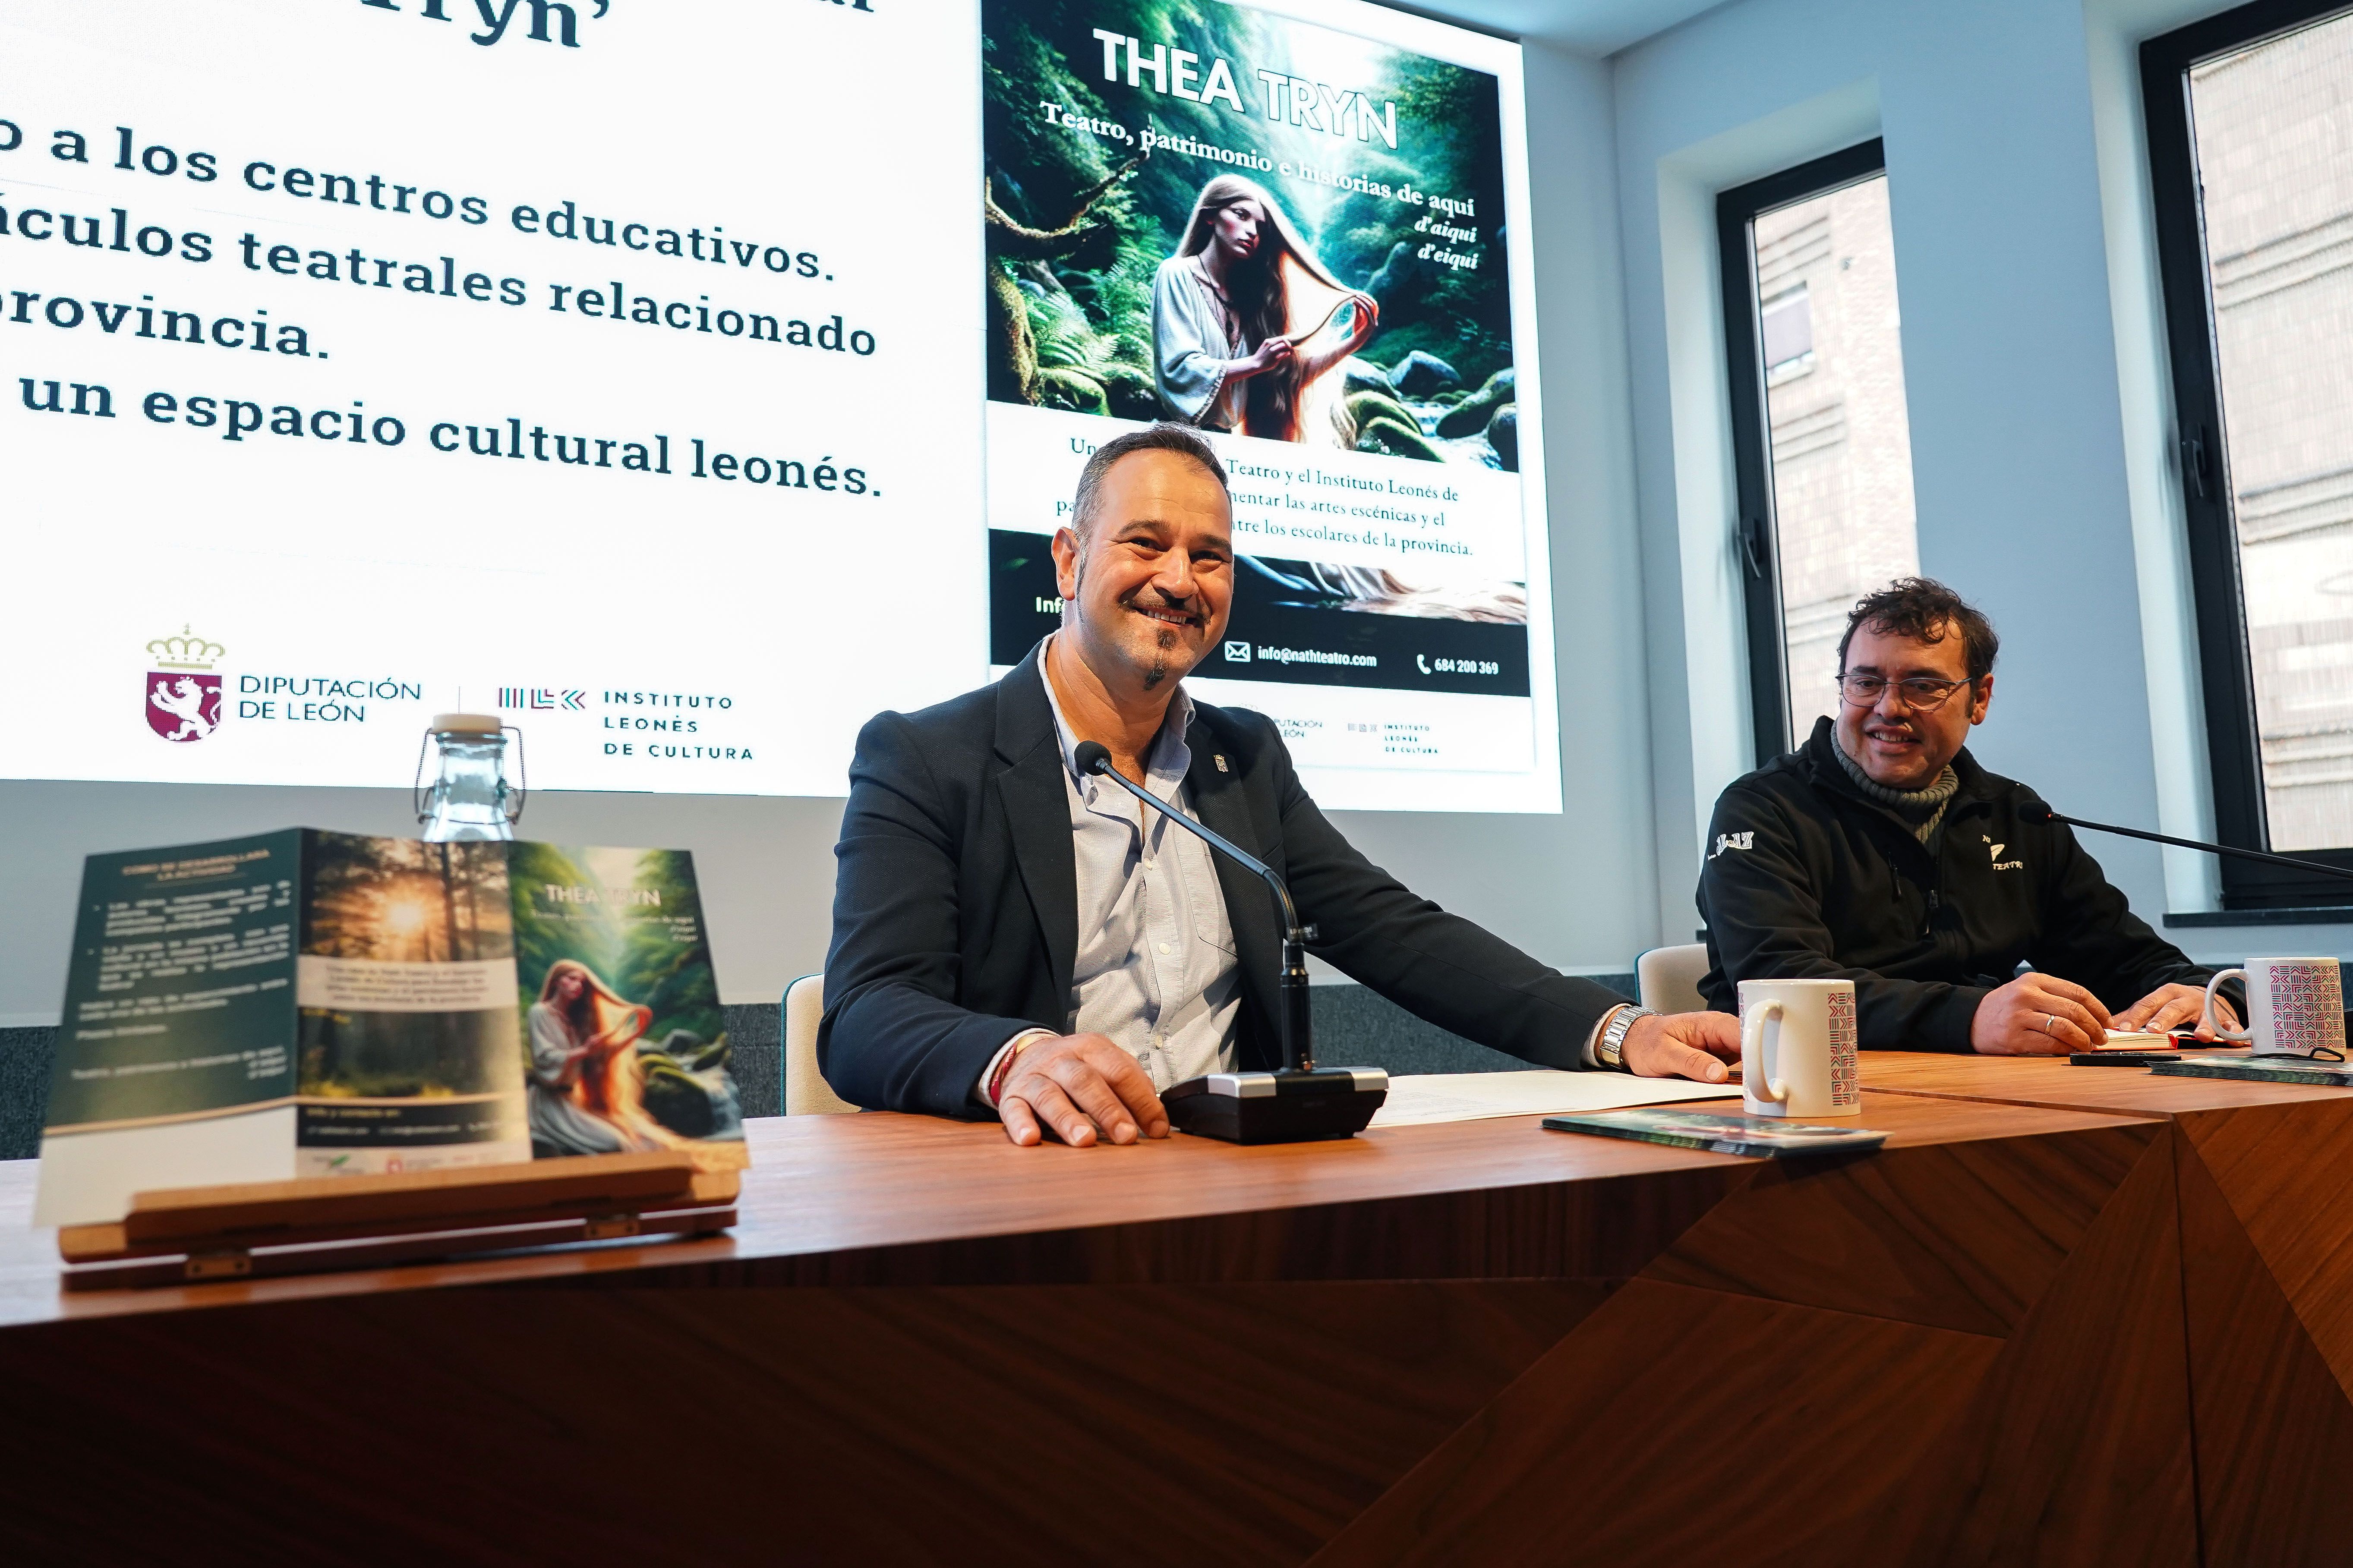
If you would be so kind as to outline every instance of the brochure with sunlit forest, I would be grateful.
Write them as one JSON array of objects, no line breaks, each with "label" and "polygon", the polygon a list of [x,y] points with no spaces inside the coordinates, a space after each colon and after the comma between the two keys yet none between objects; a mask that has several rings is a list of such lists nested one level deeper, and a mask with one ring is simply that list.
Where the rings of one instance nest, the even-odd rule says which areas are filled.
[{"label": "brochure with sunlit forest", "polygon": [[690,854],[675,851],[499,843],[438,844],[296,829],[247,838],[88,859],[44,1135],[37,1225],[116,1220],[137,1191],[305,1176],[427,1170],[596,1153],[681,1150],[711,1169],[746,1163],[741,1114]]}]

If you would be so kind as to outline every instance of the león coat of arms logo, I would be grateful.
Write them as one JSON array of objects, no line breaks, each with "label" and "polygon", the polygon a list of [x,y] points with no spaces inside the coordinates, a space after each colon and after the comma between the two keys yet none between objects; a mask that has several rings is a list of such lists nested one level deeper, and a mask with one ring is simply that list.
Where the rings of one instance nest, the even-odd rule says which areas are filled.
[{"label": "le\u00f3n coat of arms logo", "polygon": [[214,733],[220,724],[223,697],[223,677],[208,672],[226,650],[223,646],[192,636],[186,626],[180,635],[151,641],[147,646],[153,666],[145,678],[143,705],[148,726],[164,741],[185,743],[202,740]]}]

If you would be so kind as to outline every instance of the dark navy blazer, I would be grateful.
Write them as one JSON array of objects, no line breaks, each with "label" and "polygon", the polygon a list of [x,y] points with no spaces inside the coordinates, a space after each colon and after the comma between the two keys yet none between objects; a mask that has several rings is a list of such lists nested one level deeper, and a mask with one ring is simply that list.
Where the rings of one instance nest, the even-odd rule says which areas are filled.
[{"label": "dark navy blazer", "polygon": [[[1078,942],[1075,858],[1062,759],[1040,667],[1043,644],[999,682],[913,714],[881,713],[860,731],[839,840],[832,944],[827,961],[818,1056],[823,1075],[841,1097],[869,1108],[971,1116],[970,1089],[1005,1041],[1031,1026],[1072,1032],[1072,974]],[[1198,817],[1284,876],[1303,921],[1319,929],[1314,953],[1430,1023],[1541,1066],[1577,1068],[1593,1026],[1623,998],[1588,981],[1562,974],[1409,890],[1352,847],[1305,794],[1274,724],[1261,713],[1196,703],[1187,784]],[[1243,981],[1237,1044],[1244,1068],[1278,1067],[1275,1015],[1281,927],[1271,891],[1259,879],[1219,856],[1216,859]],[[1317,1056],[1345,1066],[1346,1042],[1323,1041]]]}]

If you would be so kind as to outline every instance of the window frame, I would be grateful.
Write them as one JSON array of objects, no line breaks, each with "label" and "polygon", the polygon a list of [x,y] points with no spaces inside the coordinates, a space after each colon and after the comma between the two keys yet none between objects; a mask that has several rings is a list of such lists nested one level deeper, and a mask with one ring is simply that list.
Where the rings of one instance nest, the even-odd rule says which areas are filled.
[{"label": "window frame", "polygon": [[1753,236],[1755,221],[1767,213],[1884,174],[1883,140],[1877,137],[1716,195],[1716,213],[1737,509],[1733,543],[1743,586],[1752,726],[1757,764],[1763,765],[1805,738],[1793,737],[1787,678],[1788,659],[1771,468],[1769,423]]},{"label": "window frame", "polygon": [[[2224,431],[2188,73],[2200,63],[2353,10],[2348,0],[2257,0],[2142,42],[2139,58],[2157,248],[2173,395],[2173,443],[2193,605],[2217,841],[2235,847],[2270,852],[2253,658],[2246,619]],[[2219,856],[2224,910],[2327,907],[2353,904],[2353,892],[2343,880]],[[2298,857],[2353,869],[2353,848],[2295,851]]]}]

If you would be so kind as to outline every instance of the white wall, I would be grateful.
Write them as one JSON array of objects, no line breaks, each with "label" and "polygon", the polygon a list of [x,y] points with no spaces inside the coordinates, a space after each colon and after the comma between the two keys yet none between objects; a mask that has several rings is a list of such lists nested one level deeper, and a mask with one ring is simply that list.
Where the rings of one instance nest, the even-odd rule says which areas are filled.
[{"label": "white wall", "polygon": [[[2172,482],[2146,231],[2135,234],[2137,88],[2130,43],[2206,9],[2135,1],[2085,0],[1973,0],[1965,5],[1868,0],[1737,0],[1618,56],[1613,63],[1635,437],[1651,668],[1687,674],[1691,696],[1663,679],[1651,689],[1662,934],[1686,932],[1701,837],[1714,796],[1747,764],[1724,693],[1743,671],[1714,251],[1712,192],[1881,133],[1886,141],[1923,567],[1986,608],[2004,637],[1993,715],[1972,748],[1990,768],[2031,782],[2063,813],[2203,837],[2210,829]],[[2347,952],[2353,927],[2169,931],[2200,957],[2266,951]],[[2168,907],[2168,870],[2156,847],[2094,837],[2093,852],[2153,922]],[[2187,859],[2173,869],[2174,908],[2211,907],[2209,873]]]},{"label": "white wall", "polygon": [[1608,66],[1564,51],[1530,44],[1526,69],[1545,406],[1565,812],[1560,816],[1431,816],[1419,814],[1335,813],[1335,820],[1358,847],[1418,890],[1485,924],[1545,961],[1570,970],[1626,972],[1660,927],[1651,802],[1650,696],[1634,491]]},{"label": "white wall", "polygon": [[[1566,811],[1558,816],[1340,813],[1335,818],[1357,845],[1419,890],[1482,922],[1546,961],[1576,971],[1625,971],[1662,922],[1654,885],[1643,608],[1641,598],[1608,67],[1563,52],[1532,46],[1527,68],[1547,444]],[[393,791],[0,783],[0,1026],[56,1020],[82,857],[92,852],[184,842],[297,825],[390,835],[415,831],[404,795]],[[820,967],[828,938],[839,801],[540,793],[528,805],[524,831],[554,841],[691,848],[696,853],[723,994],[730,1002],[773,1000],[789,978]]]}]

